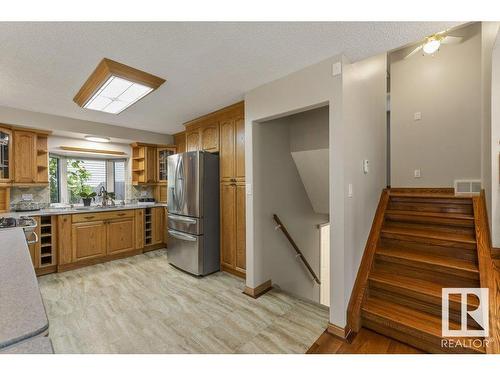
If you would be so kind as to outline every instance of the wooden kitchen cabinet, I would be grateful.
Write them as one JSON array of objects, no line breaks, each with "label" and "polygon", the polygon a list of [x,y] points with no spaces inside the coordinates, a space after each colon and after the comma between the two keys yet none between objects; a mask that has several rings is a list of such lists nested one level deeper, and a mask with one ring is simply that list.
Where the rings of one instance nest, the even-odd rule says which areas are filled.
[{"label": "wooden kitchen cabinet", "polygon": [[244,278],[246,267],[246,246],[245,223],[245,184],[233,182],[221,182],[220,195],[221,237],[221,265],[223,270],[233,273]]},{"label": "wooden kitchen cabinet", "polygon": [[200,130],[199,128],[195,128],[186,131],[186,151],[188,152],[193,151],[197,151],[201,149],[200,134]]},{"label": "wooden kitchen cabinet", "polygon": [[220,151],[220,177],[221,181],[244,181],[245,177],[245,144],[244,121],[242,116],[237,117],[221,121],[220,130],[220,136],[221,140]]},{"label": "wooden kitchen cabinet", "polygon": [[58,246],[57,250],[58,258],[58,264],[59,266],[68,264],[72,263],[72,215],[61,215],[57,217],[57,224]]},{"label": "wooden kitchen cabinet", "polygon": [[129,218],[109,220],[106,224],[106,234],[107,242],[106,253],[107,255],[131,251],[135,249],[135,228],[134,217]]},{"label": "wooden kitchen cabinet", "polygon": [[0,184],[4,184],[12,182],[12,175],[13,167],[12,169],[13,151],[13,135],[12,130],[8,129],[9,128],[0,127]]},{"label": "wooden kitchen cabinet", "polygon": [[36,159],[36,133],[25,131],[14,131],[14,183],[35,183],[37,174]]},{"label": "wooden kitchen cabinet", "polygon": [[72,261],[76,262],[105,256],[107,252],[106,249],[106,229],[104,221],[93,221],[89,222],[72,223]]},{"label": "wooden kitchen cabinet", "polygon": [[154,145],[150,145],[134,143],[132,145],[132,184],[135,185],[156,183],[156,172],[157,168],[156,163],[156,148]]},{"label": "wooden kitchen cabinet", "polygon": [[136,249],[142,249],[144,246],[144,209],[137,209],[139,210],[135,210],[135,241]]},{"label": "wooden kitchen cabinet", "polygon": [[179,133],[174,134],[174,143],[176,147],[176,152],[178,153],[182,153],[186,151],[186,132],[184,131]]},{"label": "wooden kitchen cabinet", "polygon": [[164,211],[163,207],[156,207],[152,208],[152,210],[153,215],[152,217],[153,221],[152,225],[153,229],[152,236],[152,244],[154,245],[158,244],[163,243],[164,221]]}]

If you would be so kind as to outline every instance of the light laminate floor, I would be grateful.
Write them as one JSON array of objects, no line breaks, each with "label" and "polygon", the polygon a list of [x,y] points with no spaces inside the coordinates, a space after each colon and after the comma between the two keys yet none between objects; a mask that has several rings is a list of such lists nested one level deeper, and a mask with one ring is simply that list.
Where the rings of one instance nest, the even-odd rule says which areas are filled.
[{"label": "light laminate floor", "polygon": [[56,353],[304,353],[323,332],[328,322],[328,310],[317,305],[297,299],[277,290],[273,290],[255,300],[242,294],[243,281],[226,273],[219,272],[204,278],[195,278],[168,265],[166,250],[159,250],[133,257],[62,273],[40,277],[39,282],[50,325],[49,333]]}]

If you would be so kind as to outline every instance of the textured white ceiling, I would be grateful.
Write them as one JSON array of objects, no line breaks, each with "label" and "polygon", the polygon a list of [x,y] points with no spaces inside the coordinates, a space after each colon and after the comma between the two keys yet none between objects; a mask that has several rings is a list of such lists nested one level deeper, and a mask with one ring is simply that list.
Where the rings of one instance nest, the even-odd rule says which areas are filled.
[{"label": "textured white ceiling", "polygon": [[[242,99],[246,91],[334,55],[343,53],[353,62],[415,41],[427,35],[457,24],[450,22],[408,22],[396,23],[378,22],[218,23],[214,22],[106,23],[16,23],[0,22],[0,105],[168,134],[182,130],[182,123],[198,116]],[[103,56],[168,79],[166,83],[158,90],[119,115],[106,114],[82,109],[72,102],[72,98]]]}]

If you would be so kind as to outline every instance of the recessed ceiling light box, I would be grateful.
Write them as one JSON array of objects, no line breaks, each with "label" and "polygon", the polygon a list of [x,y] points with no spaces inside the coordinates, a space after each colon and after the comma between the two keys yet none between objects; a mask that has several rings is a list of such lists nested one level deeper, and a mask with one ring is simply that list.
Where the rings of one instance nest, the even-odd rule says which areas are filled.
[{"label": "recessed ceiling light box", "polygon": [[104,58],[98,65],[73,99],[80,107],[114,114],[118,114],[163,84],[165,80],[161,78],[131,67],[106,58]]}]

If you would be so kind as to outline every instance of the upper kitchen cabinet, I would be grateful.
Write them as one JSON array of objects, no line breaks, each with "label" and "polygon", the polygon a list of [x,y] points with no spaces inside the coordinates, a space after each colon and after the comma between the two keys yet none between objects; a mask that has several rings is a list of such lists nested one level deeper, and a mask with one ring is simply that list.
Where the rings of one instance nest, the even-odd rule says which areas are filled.
[{"label": "upper kitchen cabinet", "polygon": [[220,127],[220,175],[221,181],[231,181],[233,182],[245,180],[245,137],[244,126],[245,128],[243,113],[235,116],[236,117],[229,118],[221,122]]},{"label": "upper kitchen cabinet", "polygon": [[200,134],[200,129],[197,127],[193,128],[191,128],[186,131],[186,150],[187,152],[192,151],[197,151],[201,149]]},{"label": "upper kitchen cabinet", "polygon": [[185,124],[186,128],[186,151],[195,151],[200,150],[214,153],[219,152],[219,120],[216,114],[211,114],[205,117],[191,121]]},{"label": "upper kitchen cabinet", "polygon": [[48,175],[48,133],[41,133],[29,130],[19,130],[17,129],[13,131],[13,161],[14,173],[13,177],[14,185],[47,184],[49,180]]},{"label": "upper kitchen cabinet", "polygon": [[184,131],[173,135],[174,139],[174,143],[176,147],[176,152],[178,153],[182,153],[186,151],[186,132]]},{"label": "upper kitchen cabinet", "polygon": [[156,174],[157,171],[156,160],[157,155],[156,150],[156,145],[151,145],[145,144],[135,143],[131,145],[132,147],[132,185],[147,184],[157,183]]},{"label": "upper kitchen cabinet", "polygon": [[11,130],[6,128],[0,127],[0,184],[5,183],[11,182],[12,178],[12,138],[13,138]]},{"label": "upper kitchen cabinet", "polygon": [[156,157],[157,161],[157,178],[158,182],[167,182],[168,171],[167,162],[167,157],[176,153],[176,147],[157,147],[156,151],[157,153]]}]

